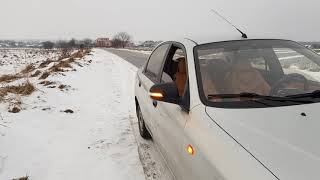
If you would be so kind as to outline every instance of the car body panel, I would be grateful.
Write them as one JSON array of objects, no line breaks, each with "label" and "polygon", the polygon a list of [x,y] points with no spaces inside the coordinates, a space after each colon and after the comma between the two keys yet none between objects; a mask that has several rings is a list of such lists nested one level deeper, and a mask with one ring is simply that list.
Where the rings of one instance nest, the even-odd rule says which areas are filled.
[{"label": "car body panel", "polygon": [[153,114],[155,114],[155,110],[152,105],[153,104],[153,100],[148,96],[149,92],[149,90],[154,83],[149,79],[142,73],[142,69],[140,69],[137,73],[137,79],[135,83],[136,84],[135,87],[136,97],[138,100],[144,119],[148,120],[147,127],[150,131],[150,132],[153,137],[153,135],[152,133],[156,130],[155,123],[153,123]]},{"label": "car body panel", "polygon": [[156,127],[156,131],[157,137],[154,139],[157,143],[167,162],[171,170],[175,172],[180,171],[183,166],[181,166],[181,154],[184,153],[183,143],[184,141],[184,131],[185,125],[189,118],[189,114],[182,110],[180,106],[163,102],[158,102],[158,106],[154,108],[157,110],[153,117],[157,117],[154,122]]},{"label": "car body panel", "polygon": [[[207,107],[207,111],[211,118],[242,145],[260,161],[281,179],[288,180],[298,180],[305,179],[314,180],[319,179],[320,155],[320,145],[317,140],[320,135],[319,127],[320,127],[319,115],[320,103],[301,105],[282,107],[254,109],[222,109]],[[306,116],[300,114],[305,112]]]},{"label": "car body panel", "polygon": [[195,154],[192,156],[186,152],[182,154],[184,157],[184,161],[180,163],[185,167],[184,174],[180,173],[179,179],[192,180],[196,179],[207,180],[246,180],[250,179],[269,180],[275,180],[276,178],[264,167],[244,149],[238,144],[216,124],[212,122],[211,118],[206,114],[204,105],[200,105],[190,110],[190,120],[187,122],[185,130],[185,140],[184,145],[186,148],[189,143],[195,148]]}]

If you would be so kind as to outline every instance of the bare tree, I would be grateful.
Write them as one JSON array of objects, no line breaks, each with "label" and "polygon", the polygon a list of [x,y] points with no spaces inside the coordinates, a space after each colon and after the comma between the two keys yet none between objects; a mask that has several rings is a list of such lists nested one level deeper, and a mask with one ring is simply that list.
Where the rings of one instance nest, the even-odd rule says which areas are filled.
[{"label": "bare tree", "polygon": [[42,42],[42,47],[45,49],[52,49],[55,45],[56,44],[50,41],[44,41],[46,42]]},{"label": "bare tree", "polygon": [[82,42],[83,44],[86,48],[94,46],[93,45],[93,40],[92,40],[88,38],[84,39]]},{"label": "bare tree", "polygon": [[127,46],[131,41],[131,37],[128,33],[124,32],[120,32],[116,34],[113,38],[113,43],[115,43],[114,46],[117,47],[121,47],[123,48]]},{"label": "bare tree", "polygon": [[77,44],[76,41],[76,39],[72,38],[68,43],[69,47],[71,48],[75,48]]}]

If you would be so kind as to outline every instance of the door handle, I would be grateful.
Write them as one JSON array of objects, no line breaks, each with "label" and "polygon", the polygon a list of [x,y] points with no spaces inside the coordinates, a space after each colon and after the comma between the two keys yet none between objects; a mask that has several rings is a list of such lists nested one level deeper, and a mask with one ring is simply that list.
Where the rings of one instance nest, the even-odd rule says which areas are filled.
[{"label": "door handle", "polygon": [[157,103],[158,105],[157,101],[153,100],[153,103],[152,103],[154,107],[157,107]]},{"label": "door handle", "polygon": [[141,86],[141,81],[139,79],[139,83],[138,84],[140,88]]}]

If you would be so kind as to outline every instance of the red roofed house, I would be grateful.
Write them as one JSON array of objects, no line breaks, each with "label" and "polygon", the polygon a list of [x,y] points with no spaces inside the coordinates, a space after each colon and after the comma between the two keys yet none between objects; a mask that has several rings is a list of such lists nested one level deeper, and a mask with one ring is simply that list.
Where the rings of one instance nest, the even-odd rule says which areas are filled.
[{"label": "red roofed house", "polygon": [[112,41],[108,38],[100,38],[96,39],[95,43],[96,47],[111,47],[112,45]]}]

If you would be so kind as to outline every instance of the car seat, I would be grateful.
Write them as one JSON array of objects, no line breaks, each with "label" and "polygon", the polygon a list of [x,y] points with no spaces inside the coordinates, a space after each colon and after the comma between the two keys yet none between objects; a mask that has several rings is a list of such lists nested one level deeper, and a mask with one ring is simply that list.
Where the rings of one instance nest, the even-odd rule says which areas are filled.
[{"label": "car seat", "polygon": [[228,85],[228,89],[229,93],[237,94],[242,92],[255,93],[263,95],[268,95],[270,91],[270,86],[260,73],[260,72],[253,67],[252,66],[248,58],[238,58],[233,64],[233,65],[230,72],[227,76],[225,80]]}]

